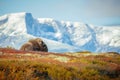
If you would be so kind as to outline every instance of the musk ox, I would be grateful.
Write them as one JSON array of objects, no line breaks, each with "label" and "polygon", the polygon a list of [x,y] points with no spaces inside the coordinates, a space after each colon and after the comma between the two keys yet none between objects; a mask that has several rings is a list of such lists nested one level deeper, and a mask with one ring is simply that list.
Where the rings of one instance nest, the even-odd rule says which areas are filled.
[{"label": "musk ox", "polygon": [[41,51],[48,52],[48,50],[47,45],[41,40],[43,39],[37,38],[35,39],[31,39],[27,42],[21,46],[20,50],[29,51]]}]

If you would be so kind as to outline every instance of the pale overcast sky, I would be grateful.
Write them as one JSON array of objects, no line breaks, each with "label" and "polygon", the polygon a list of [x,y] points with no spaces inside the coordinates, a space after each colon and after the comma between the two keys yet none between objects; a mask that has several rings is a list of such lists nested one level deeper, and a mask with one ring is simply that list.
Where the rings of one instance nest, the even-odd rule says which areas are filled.
[{"label": "pale overcast sky", "polygon": [[0,0],[0,15],[8,14],[10,13],[23,12],[27,12],[32,13],[33,17],[38,18],[53,18],[57,20],[72,21],[82,22],[90,24],[99,25],[120,25],[120,0]]}]

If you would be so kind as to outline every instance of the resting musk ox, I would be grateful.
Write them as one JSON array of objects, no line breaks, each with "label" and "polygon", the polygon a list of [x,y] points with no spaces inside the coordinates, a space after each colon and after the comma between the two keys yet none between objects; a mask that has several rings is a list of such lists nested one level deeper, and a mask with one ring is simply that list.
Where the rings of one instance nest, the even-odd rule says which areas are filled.
[{"label": "resting musk ox", "polygon": [[35,39],[31,39],[27,42],[21,46],[20,50],[29,51],[41,51],[48,52],[48,49],[46,45],[42,40],[43,39],[37,38]]}]

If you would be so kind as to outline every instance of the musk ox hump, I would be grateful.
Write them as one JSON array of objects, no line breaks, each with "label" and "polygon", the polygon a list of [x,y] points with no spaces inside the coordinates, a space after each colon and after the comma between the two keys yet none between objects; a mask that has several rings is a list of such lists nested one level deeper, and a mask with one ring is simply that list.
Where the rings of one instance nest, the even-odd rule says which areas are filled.
[{"label": "musk ox hump", "polygon": [[29,42],[25,42],[27,43],[23,44],[21,48],[20,49],[20,50],[29,51],[33,51],[33,44]]}]

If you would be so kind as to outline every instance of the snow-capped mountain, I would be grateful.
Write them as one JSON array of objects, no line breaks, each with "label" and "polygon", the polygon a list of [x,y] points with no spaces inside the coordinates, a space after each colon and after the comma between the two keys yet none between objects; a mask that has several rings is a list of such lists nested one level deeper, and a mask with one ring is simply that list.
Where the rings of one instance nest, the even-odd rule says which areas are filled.
[{"label": "snow-capped mountain", "polygon": [[49,18],[39,18],[37,19],[33,18],[31,14],[29,13],[13,13],[15,14],[10,14],[4,15],[0,17],[0,46],[12,46],[16,48],[17,49],[19,49],[22,44],[28,40],[32,38],[38,37],[43,38],[43,39],[46,43],[48,45],[49,51],[62,52],[69,51],[73,51],[88,50],[94,52],[102,52],[111,51],[120,52],[120,26],[95,26],[78,22],[59,21]]}]

